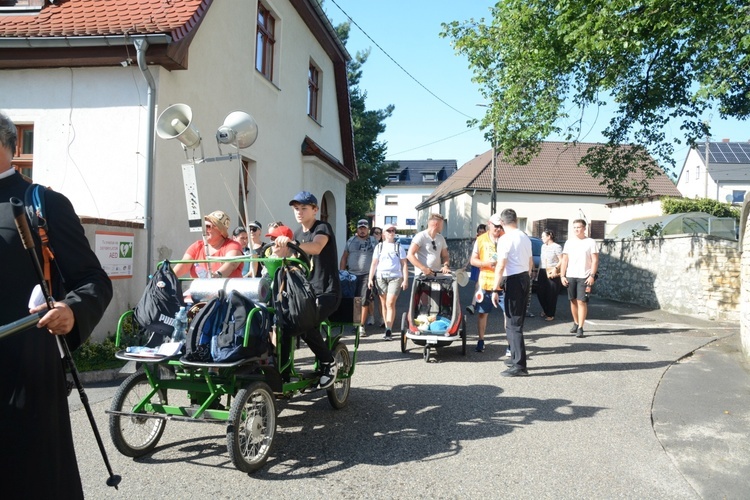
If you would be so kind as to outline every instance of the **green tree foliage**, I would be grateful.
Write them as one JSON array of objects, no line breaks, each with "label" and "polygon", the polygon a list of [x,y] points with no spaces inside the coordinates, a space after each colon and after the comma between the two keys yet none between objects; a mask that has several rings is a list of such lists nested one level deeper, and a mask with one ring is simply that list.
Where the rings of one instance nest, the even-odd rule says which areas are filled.
[{"label": "green tree foliage", "polygon": [[[492,20],[444,23],[442,35],[451,39],[457,53],[465,55],[485,98],[491,105],[480,126],[488,130],[496,128],[498,145],[505,156],[522,165],[539,151],[539,142],[554,134],[574,143],[582,135],[582,110],[603,106],[612,99],[618,110],[602,133],[608,139],[606,148],[591,149],[581,162],[618,200],[648,194],[648,180],[660,171],[651,157],[673,166],[674,145],[666,138],[665,131],[669,121],[677,120],[687,143],[692,144],[711,130],[700,118],[706,110],[716,108],[722,117],[747,118],[750,113],[750,7],[745,0],[645,0],[638,2],[626,0],[500,0],[492,9]],[[570,116],[568,108],[580,111],[581,116]]]},{"label": "green tree foliage", "polygon": [[[367,92],[361,89],[359,85],[362,74],[362,66],[366,61],[370,53],[369,49],[365,51],[358,51],[355,57],[348,63],[347,72],[353,128],[358,177],[347,185],[346,215],[352,233],[355,229],[356,221],[374,210],[374,201],[381,188],[387,184],[387,167],[385,163],[386,143],[377,141],[379,135],[385,131],[384,120],[391,116],[394,109],[393,104],[381,110],[366,110]],[[346,44],[350,27],[349,23],[344,23],[335,27],[340,39]]]},{"label": "green tree foliage", "polygon": [[683,213],[696,212],[703,212],[716,217],[732,217],[739,220],[740,216],[740,210],[730,204],[721,202],[707,198],[688,199],[686,198],[664,198],[660,201],[664,215]]}]

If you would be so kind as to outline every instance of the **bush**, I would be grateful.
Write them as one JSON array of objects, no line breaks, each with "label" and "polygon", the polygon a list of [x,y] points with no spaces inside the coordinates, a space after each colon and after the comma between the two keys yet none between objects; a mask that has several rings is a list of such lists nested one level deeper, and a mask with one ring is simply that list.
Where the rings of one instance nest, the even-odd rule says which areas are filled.
[{"label": "bush", "polygon": [[115,346],[114,336],[109,336],[102,343],[92,342],[90,338],[78,348],[73,354],[73,359],[79,372],[91,371],[95,371],[122,367],[126,363],[113,355],[120,349]]},{"label": "bush", "polygon": [[716,217],[732,217],[739,220],[740,216],[740,209],[729,204],[706,198],[691,199],[685,198],[663,198],[661,202],[662,208],[665,215],[682,213],[697,212],[703,212]]}]

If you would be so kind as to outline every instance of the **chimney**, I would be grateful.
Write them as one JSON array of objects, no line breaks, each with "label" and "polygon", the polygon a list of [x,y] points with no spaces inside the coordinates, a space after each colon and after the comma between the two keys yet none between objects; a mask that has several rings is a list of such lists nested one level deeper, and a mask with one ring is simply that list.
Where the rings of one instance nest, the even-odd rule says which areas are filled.
[{"label": "chimney", "polygon": [[729,138],[726,138],[722,139],[722,142],[725,143],[729,143],[730,141],[730,139]]}]

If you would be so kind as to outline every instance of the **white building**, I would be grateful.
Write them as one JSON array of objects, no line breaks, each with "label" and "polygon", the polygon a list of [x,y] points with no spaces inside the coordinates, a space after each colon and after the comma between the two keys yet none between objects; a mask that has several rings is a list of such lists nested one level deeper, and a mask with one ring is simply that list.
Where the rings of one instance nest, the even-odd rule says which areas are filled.
[{"label": "white building", "polygon": [[746,191],[750,190],[750,142],[731,142],[727,138],[721,142],[710,142],[708,149],[708,158],[706,158],[706,143],[698,144],[690,150],[678,178],[677,187],[685,198],[707,198],[722,202],[729,202],[735,204],[741,204],[744,200]]}]

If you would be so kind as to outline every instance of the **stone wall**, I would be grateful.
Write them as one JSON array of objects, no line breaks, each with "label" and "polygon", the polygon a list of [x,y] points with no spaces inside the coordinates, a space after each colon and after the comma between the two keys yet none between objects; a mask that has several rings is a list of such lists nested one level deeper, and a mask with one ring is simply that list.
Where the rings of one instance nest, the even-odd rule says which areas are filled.
[{"label": "stone wall", "polygon": [[594,293],[604,298],[662,309],[670,312],[723,321],[738,321],[740,317],[740,265],[741,253],[736,242],[703,235],[678,235],[649,239],[604,240],[600,244],[600,278],[596,283]]}]

